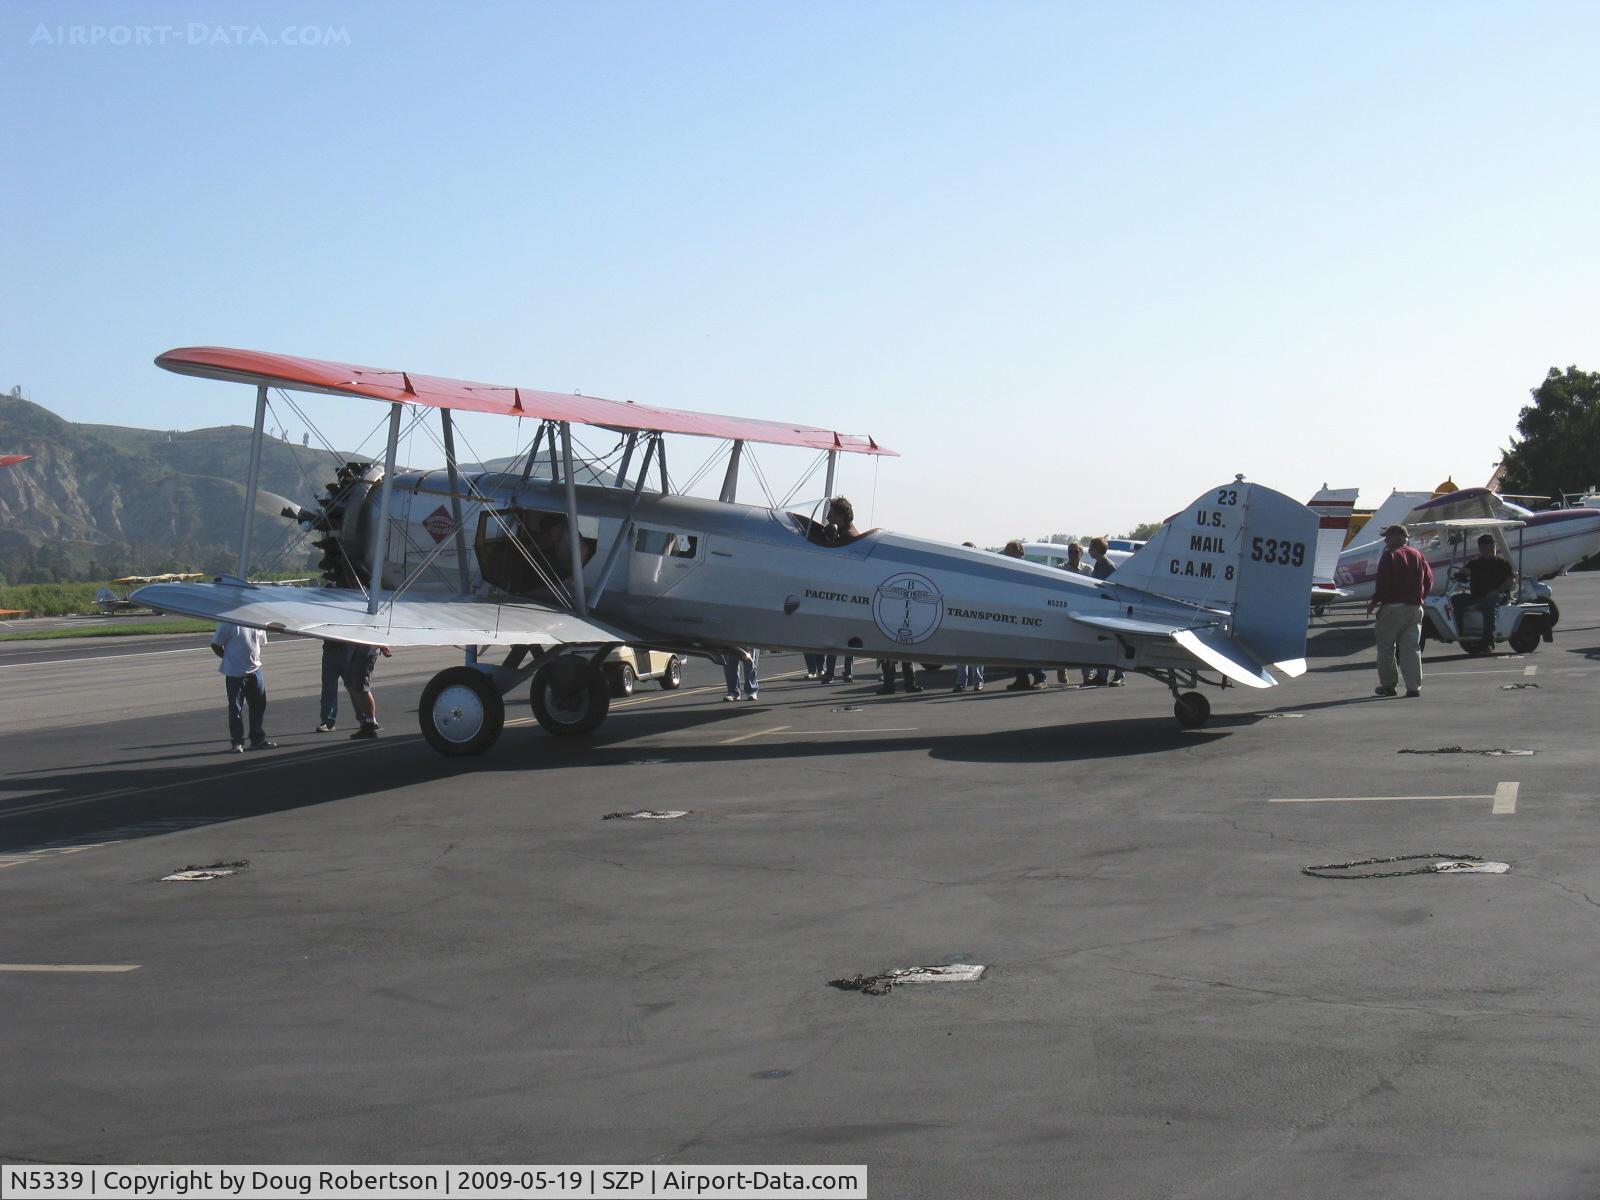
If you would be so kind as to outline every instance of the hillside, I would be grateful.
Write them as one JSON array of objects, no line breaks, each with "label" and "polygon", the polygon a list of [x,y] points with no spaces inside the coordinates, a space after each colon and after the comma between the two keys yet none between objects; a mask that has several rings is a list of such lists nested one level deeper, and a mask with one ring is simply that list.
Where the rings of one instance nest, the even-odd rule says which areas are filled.
[{"label": "hillside", "polygon": [[[0,396],[0,448],[33,455],[32,461],[0,471],[0,577],[9,582],[41,582],[176,570],[220,571],[235,566],[250,439],[248,427],[228,426],[172,432],[68,422],[32,401]],[[277,515],[285,497],[304,505],[331,479],[333,466],[350,458],[269,438],[264,444],[254,540],[259,566],[268,570],[271,558],[285,543],[290,525]],[[302,550],[278,565],[296,571],[315,557]]]}]

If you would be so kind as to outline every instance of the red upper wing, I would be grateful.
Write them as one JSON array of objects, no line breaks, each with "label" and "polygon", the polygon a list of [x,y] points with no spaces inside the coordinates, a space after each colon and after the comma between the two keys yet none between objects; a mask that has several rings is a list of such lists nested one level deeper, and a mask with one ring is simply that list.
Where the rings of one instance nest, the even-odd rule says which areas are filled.
[{"label": "red upper wing", "polygon": [[218,347],[194,347],[169,350],[155,360],[158,366],[177,373],[247,383],[455,409],[578,423],[615,429],[685,434],[855,453],[895,455],[869,438],[788,423],[653,407],[605,399],[444,378],[264,352]]},{"label": "red upper wing", "polygon": [[6,455],[0,455],[0,468],[7,467],[21,462],[28,461],[31,456],[23,454],[10,454]]}]

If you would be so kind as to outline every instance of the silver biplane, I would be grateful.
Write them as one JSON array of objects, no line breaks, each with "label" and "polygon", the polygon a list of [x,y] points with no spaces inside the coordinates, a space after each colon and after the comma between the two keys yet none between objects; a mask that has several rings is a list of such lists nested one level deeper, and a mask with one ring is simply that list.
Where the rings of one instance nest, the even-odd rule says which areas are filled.
[{"label": "silver biplane", "polygon": [[[466,660],[437,674],[422,691],[418,721],[429,744],[445,755],[481,754],[498,739],[504,722],[504,696],[527,685],[538,723],[555,735],[589,734],[608,716],[607,658],[626,645],[725,660],[755,647],[998,666],[1110,666],[1156,678],[1173,692],[1175,717],[1187,727],[1203,724],[1211,708],[1199,685],[1265,688],[1305,672],[1305,596],[1311,582],[1318,517],[1289,497],[1239,477],[1202,494],[1106,580],[876,528],[862,533],[825,523],[821,503],[807,512],[745,505],[734,498],[745,443],[809,447],[826,453],[829,496],[839,453],[893,454],[872,440],[793,424],[718,416],[210,346],[168,351],[156,363],[178,373],[253,384],[258,398],[245,512],[253,511],[268,388],[380,399],[390,405],[385,460],[347,465],[314,507],[292,514],[321,537],[327,586],[287,590],[248,585],[250,525],[242,532],[239,577],[142,587],[134,598],[167,611],[318,638],[394,646],[461,646]],[[451,417],[459,409],[540,420],[521,472],[459,472]],[[732,443],[719,501],[669,493],[665,434],[717,437]],[[395,456],[404,412],[438,409],[445,469],[399,473]],[[599,426],[623,437],[620,465],[599,482],[580,482],[571,425]]]}]

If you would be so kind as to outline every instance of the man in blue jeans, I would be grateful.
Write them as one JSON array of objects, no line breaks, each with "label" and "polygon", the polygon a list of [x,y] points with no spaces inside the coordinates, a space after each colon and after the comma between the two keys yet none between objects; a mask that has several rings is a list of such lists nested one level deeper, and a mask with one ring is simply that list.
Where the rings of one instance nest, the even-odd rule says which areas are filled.
[{"label": "man in blue jeans", "polygon": [[759,687],[758,676],[759,648],[750,648],[748,661],[731,654],[724,656],[723,663],[726,687],[725,701],[732,702],[742,698],[748,701],[757,700]]},{"label": "man in blue jeans", "polygon": [[316,729],[319,733],[333,731],[336,726],[338,710],[338,693],[346,671],[351,643],[331,640],[323,640],[321,667],[320,722]]},{"label": "man in blue jeans", "polygon": [[267,700],[262,671],[261,651],[267,640],[263,631],[230,623],[219,623],[211,643],[214,653],[222,660],[219,670],[225,678],[231,751],[241,754],[245,749],[244,709],[248,706],[250,750],[276,749],[277,743],[268,740],[264,732],[264,716]]}]

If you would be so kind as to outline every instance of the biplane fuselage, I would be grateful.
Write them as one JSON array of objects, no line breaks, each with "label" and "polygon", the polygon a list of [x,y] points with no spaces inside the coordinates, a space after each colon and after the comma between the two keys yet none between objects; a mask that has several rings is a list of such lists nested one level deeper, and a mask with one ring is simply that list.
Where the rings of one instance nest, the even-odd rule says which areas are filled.
[{"label": "biplane fuselage", "polygon": [[[841,544],[824,544],[810,518],[795,512],[671,495],[640,496],[627,546],[596,599],[604,558],[628,518],[632,497],[623,489],[578,485],[576,492],[591,614],[635,633],[635,640],[679,648],[761,647],[993,665],[1121,665],[1124,669],[1181,666],[1189,657],[1120,643],[1114,636],[1073,619],[1076,611],[1164,620],[1187,610],[1149,595],[1122,597],[1114,584],[997,554],[875,529]],[[469,577],[479,598],[499,593],[545,604],[561,600],[534,578],[525,554],[568,583],[564,528],[547,537],[548,552],[521,531],[544,522],[565,521],[562,485],[504,475],[472,476],[463,507]],[[458,594],[460,573],[456,550],[443,538],[449,527],[448,484],[442,472],[402,474],[394,482],[384,586],[398,587],[428,561],[410,593]],[[368,548],[359,542],[348,549],[358,561]],[[350,524],[368,534],[371,522],[358,517]],[[523,540],[521,551],[509,546],[509,532]]]}]

